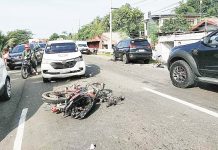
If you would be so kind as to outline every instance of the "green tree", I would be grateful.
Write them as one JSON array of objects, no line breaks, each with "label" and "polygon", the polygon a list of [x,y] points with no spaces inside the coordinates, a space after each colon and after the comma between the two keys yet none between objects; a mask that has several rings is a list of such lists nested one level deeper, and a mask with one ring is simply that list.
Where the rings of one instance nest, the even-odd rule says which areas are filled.
[{"label": "green tree", "polygon": [[153,46],[154,45],[157,43],[158,39],[158,28],[157,24],[153,21],[151,21],[153,20],[149,21],[147,27],[148,25],[148,35],[151,40]]},{"label": "green tree", "polygon": [[[143,26],[144,28],[143,22],[144,14],[140,10],[136,8],[132,8],[129,4],[124,4],[126,5],[121,6],[121,8],[112,11],[113,20],[112,25],[113,32],[114,31],[119,32],[123,32],[128,35],[126,36],[133,37],[138,37],[140,31],[143,31]],[[110,27],[109,20],[109,15],[107,15],[102,18],[98,17],[97,17],[90,23],[83,26],[82,27],[75,36],[72,36],[75,38],[81,40],[85,40],[101,34],[104,32],[108,32]]]},{"label": "green tree", "polygon": [[131,4],[125,4],[120,8],[116,10],[113,11],[113,31],[121,31],[127,33],[128,36],[133,37],[138,37],[140,31],[143,31],[144,24],[143,20],[144,18],[144,14],[137,8],[133,8],[129,5]]},{"label": "green tree", "polygon": [[4,35],[0,30],[0,52],[1,52],[3,48],[7,45],[8,41],[8,39],[6,35]]},{"label": "green tree", "polygon": [[9,38],[8,45],[12,46],[23,43],[27,43],[29,39],[31,39],[33,35],[31,31],[27,30],[16,30],[8,32],[7,36],[8,40]]},{"label": "green tree", "polygon": [[50,41],[55,40],[56,40],[61,37],[56,33],[53,33],[49,38]]},{"label": "green tree", "polygon": [[169,20],[165,20],[162,27],[161,26],[161,31],[164,33],[181,32],[188,31],[190,27],[190,25],[187,21],[186,18],[180,15],[177,15],[176,18],[170,18]]},{"label": "green tree", "polygon": [[202,13],[202,16],[206,17],[211,16],[218,16],[218,1],[216,0],[202,0],[202,6],[201,4],[202,8],[200,13],[200,0],[187,0],[187,2],[181,2],[179,6],[180,7],[177,7],[175,11],[176,11],[176,13],[181,15],[188,14],[198,14]]},{"label": "green tree", "polygon": [[91,23],[83,26],[82,27],[78,32],[77,37],[80,40],[85,40],[101,34],[105,31],[104,28],[102,18],[98,17],[96,17]]}]

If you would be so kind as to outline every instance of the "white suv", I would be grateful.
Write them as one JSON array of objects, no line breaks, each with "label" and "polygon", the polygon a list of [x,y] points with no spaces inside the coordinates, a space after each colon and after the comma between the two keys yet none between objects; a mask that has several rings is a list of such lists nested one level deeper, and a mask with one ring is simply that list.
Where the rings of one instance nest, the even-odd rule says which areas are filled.
[{"label": "white suv", "polygon": [[11,87],[10,78],[7,72],[5,63],[4,62],[2,58],[0,58],[0,100],[9,100],[11,97]]},{"label": "white suv", "polygon": [[44,52],[41,67],[43,82],[48,82],[50,79],[55,78],[64,78],[72,76],[81,76],[85,74],[86,68],[85,63],[83,60],[81,52],[78,49],[76,45],[73,41],[67,40],[61,40],[59,41],[50,41],[48,42]]}]

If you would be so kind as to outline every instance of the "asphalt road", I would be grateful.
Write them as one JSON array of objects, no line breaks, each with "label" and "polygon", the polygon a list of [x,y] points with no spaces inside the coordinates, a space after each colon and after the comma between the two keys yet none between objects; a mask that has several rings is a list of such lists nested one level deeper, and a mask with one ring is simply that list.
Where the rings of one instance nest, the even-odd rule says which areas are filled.
[{"label": "asphalt road", "polygon": [[[10,71],[12,81],[13,91],[12,100],[5,102],[0,102],[0,150],[10,150],[17,146],[15,140],[17,136],[19,120],[23,109],[28,108],[24,125],[22,139],[17,138],[22,141],[22,150],[56,150],[66,149],[85,150],[89,148],[91,144],[96,144],[96,150],[122,150],[126,149],[130,150],[137,149],[149,150],[154,149],[181,149],[214,150],[218,149],[218,117],[216,117],[218,110],[218,86],[206,84],[198,84],[198,87],[187,89],[179,89],[172,86],[167,69],[153,68],[152,65],[139,64],[135,63],[126,65],[121,62],[114,62],[104,57],[96,56],[84,56],[87,63],[87,73],[91,77],[82,79],[78,78],[71,78],[54,81],[50,83],[43,83],[40,75],[32,77],[26,80],[21,79],[19,70]],[[83,120],[78,120],[69,118],[65,118],[60,114],[55,114],[50,111],[49,106],[43,103],[41,99],[41,94],[46,91],[66,85],[77,83],[87,83],[96,81],[106,83],[106,87],[113,90],[115,95],[122,95],[126,97],[126,100],[116,106],[107,108],[105,104],[98,104],[89,117]]]}]

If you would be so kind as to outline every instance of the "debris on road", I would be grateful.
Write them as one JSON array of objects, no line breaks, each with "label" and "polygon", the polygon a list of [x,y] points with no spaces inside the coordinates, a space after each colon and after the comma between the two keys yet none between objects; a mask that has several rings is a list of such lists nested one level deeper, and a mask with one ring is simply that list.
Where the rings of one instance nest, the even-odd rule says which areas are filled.
[{"label": "debris on road", "polygon": [[95,144],[91,144],[90,148],[87,150],[95,150],[96,146]]},{"label": "debris on road", "polygon": [[70,116],[73,118],[78,119],[82,119],[86,117],[93,109],[97,102],[98,103],[107,103],[107,107],[113,106],[118,104],[121,101],[125,100],[125,97],[121,96],[119,97],[113,96],[112,92],[113,91],[109,89],[105,89],[105,85],[103,82],[102,84],[98,83],[93,83],[91,84],[87,84],[84,86],[82,86],[78,84],[72,85],[74,86],[67,87],[60,89],[57,91],[51,91],[43,93],[42,96],[43,101],[50,104],[55,104],[51,107],[51,111],[54,113],[63,113],[65,118],[66,117]]}]

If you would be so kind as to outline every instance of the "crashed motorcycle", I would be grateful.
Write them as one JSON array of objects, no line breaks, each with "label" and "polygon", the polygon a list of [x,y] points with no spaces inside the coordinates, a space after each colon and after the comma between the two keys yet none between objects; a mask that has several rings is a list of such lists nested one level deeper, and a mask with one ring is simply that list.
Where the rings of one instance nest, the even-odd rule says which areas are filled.
[{"label": "crashed motorcycle", "polygon": [[65,117],[71,116],[73,118],[78,119],[82,119],[86,117],[91,111],[95,106],[96,103],[103,102],[101,103],[106,102],[108,103],[107,107],[109,107],[113,105],[116,105],[118,101],[121,101],[125,99],[124,97],[116,97],[112,96],[112,91],[110,90],[105,89],[105,84],[96,83],[90,84],[89,84],[84,87],[83,87],[79,85],[75,85],[62,91],[52,91],[46,92],[42,94],[42,98],[44,102],[52,104],[56,104],[51,108],[52,112],[60,113],[63,112]]},{"label": "crashed motorcycle", "polygon": [[31,62],[31,56],[28,56],[27,58],[23,60],[21,70],[21,75],[23,79],[27,79],[32,73],[32,68],[33,70]]}]

